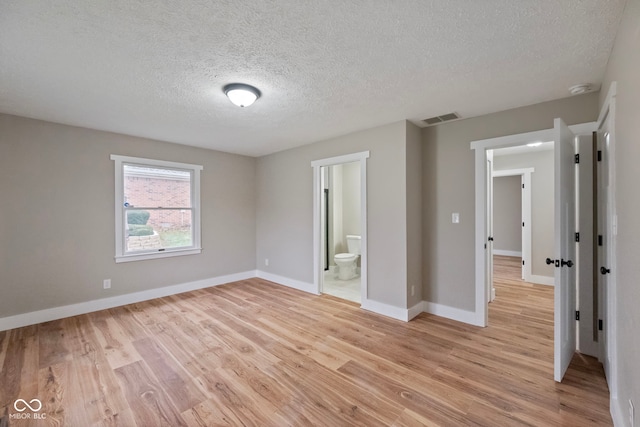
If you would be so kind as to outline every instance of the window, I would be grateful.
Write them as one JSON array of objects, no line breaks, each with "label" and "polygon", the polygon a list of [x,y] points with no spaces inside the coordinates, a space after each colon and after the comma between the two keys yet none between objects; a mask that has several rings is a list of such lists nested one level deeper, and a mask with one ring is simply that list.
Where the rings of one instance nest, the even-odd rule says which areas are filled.
[{"label": "window", "polygon": [[116,262],[124,262],[200,253],[200,216],[199,207],[201,166],[140,158],[112,155],[111,159],[115,161],[115,190]]}]

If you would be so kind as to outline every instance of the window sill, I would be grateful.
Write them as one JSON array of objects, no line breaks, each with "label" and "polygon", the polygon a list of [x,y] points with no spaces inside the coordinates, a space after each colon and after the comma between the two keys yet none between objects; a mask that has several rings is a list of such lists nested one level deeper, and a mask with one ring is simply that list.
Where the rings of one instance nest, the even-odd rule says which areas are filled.
[{"label": "window sill", "polygon": [[180,256],[189,255],[200,254],[202,250],[201,248],[190,248],[188,249],[183,249],[171,250],[159,252],[147,253],[131,255],[120,255],[115,257],[115,262],[118,263],[147,260]]}]

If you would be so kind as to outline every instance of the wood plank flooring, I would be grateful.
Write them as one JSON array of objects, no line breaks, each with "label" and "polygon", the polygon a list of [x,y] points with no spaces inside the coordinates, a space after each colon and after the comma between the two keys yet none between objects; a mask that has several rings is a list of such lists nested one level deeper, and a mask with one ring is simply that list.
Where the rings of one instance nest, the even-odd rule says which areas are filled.
[{"label": "wood plank flooring", "polygon": [[[481,329],[423,313],[407,324],[358,309],[358,305],[326,295],[315,296],[257,279],[243,281],[0,333],[0,426],[207,426],[230,425],[269,426],[380,426],[467,425],[498,426],[509,425],[558,426],[611,425],[608,407],[608,392],[601,366],[592,358],[576,355],[562,385],[553,382],[553,288],[525,283],[508,275],[514,261],[496,259],[497,299],[490,306],[490,327]],[[16,419],[15,400],[42,400],[41,419]]]}]

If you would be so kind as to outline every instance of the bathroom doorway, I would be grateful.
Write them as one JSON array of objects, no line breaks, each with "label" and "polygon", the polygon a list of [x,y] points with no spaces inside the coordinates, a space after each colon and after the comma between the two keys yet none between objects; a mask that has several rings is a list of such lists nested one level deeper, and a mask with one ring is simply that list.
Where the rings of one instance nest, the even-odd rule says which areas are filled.
[{"label": "bathroom doorway", "polygon": [[366,162],[369,152],[359,153],[311,162],[314,169],[314,255],[315,281],[319,293],[323,293],[361,304],[366,298]]},{"label": "bathroom doorway", "polygon": [[361,269],[360,260],[361,251],[360,196],[360,162],[350,162],[336,165],[321,167],[321,177],[324,192],[323,207],[324,249],[322,292],[331,295],[344,299],[360,303],[361,299],[360,278]]}]

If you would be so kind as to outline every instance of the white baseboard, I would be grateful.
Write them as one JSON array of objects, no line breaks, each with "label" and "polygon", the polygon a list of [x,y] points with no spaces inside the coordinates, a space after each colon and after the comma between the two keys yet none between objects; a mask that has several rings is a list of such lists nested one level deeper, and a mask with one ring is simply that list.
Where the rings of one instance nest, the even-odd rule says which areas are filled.
[{"label": "white baseboard", "polygon": [[435,315],[453,320],[458,321],[476,326],[484,326],[477,317],[475,312],[460,309],[427,301],[423,301],[423,311]]},{"label": "white baseboard", "polygon": [[7,330],[92,312],[163,297],[237,281],[244,280],[257,276],[254,270],[245,272],[222,276],[153,289],[89,301],[80,303],[57,307],[0,318],[0,331]]},{"label": "white baseboard", "polygon": [[530,283],[539,284],[543,285],[554,286],[555,282],[555,278],[547,276],[532,275],[528,278]]},{"label": "white baseboard", "polygon": [[504,250],[494,249],[493,252],[494,255],[505,256],[518,257],[522,258],[522,252],[520,251],[516,251]]},{"label": "white baseboard", "polygon": [[423,309],[424,307],[424,303],[425,302],[421,301],[416,304],[408,309],[407,312],[408,310],[407,320],[410,320],[414,318],[424,311]]},{"label": "white baseboard", "polygon": [[625,416],[617,398],[610,397],[610,412],[614,426],[623,426],[627,425],[628,416]]},{"label": "white baseboard", "polygon": [[372,300],[368,299],[363,301],[360,308],[398,320],[407,322],[409,319],[409,310]]},{"label": "white baseboard", "polygon": [[258,270],[257,270],[255,276],[259,278],[273,282],[292,288],[318,295],[318,292],[314,284],[297,280]]}]

